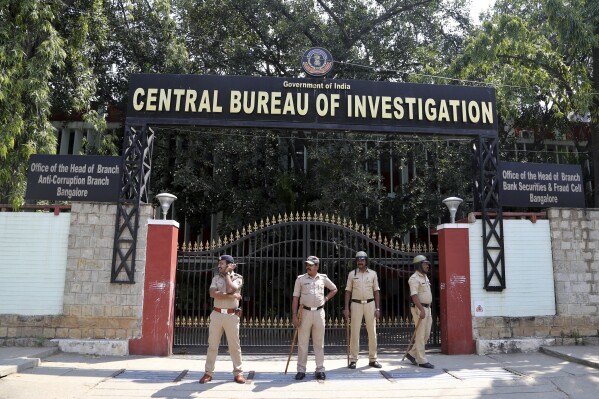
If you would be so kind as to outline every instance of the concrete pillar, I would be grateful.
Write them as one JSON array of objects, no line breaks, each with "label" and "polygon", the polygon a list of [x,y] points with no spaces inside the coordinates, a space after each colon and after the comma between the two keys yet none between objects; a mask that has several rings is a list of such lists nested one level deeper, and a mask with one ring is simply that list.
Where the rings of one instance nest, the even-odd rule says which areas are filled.
[{"label": "concrete pillar", "polygon": [[81,129],[76,129],[75,132],[74,136],[73,151],[73,155],[80,155],[80,153],[82,149],[82,144],[83,134]]},{"label": "concrete pillar", "polygon": [[129,354],[164,356],[170,356],[172,352],[174,329],[174,314],[175,280],[177,257],[177,240],[179,223],[172,220],[149,220],[146,256],[142,326],[142,338],[129,340]]},{"label": "concrete pillar", "polygon": [[59,154],[62,155],[67,155],[68,153],[70,141],[70,129],[64,127],[61,131],[60,145]]},{"label": "concrete pillar", "polygon": [[439,241],[439,262],[440,268],[439,272],[440,290],[441,324],[441,336],[442,352],[449,355],[468,354],[475,354],[475,343],[473,339],[471,303],[469,244],[469,224],[445,224],[437,226]]},{"label": "concrete pillar", "polygon": [[87,144],[86,152],[93,148],[96,154],[99,147],[96,143],[97,140],[95,131],[91,128],[88,128],[84,131]]}]

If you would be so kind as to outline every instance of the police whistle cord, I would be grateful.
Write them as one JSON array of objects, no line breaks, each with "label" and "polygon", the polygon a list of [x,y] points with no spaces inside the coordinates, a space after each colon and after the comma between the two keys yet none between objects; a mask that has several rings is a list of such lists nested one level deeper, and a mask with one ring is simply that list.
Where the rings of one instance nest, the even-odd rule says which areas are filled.
[{"label": "police whistle cord", "polygon": [[294,346],[298,333],[299,326],[301,321],[303,307],[300,303],[299,307],[300,309],[298,315],[298,324],[295,329],[294,334],[292,341],[291,347],[288,358],[285,370],[285,374],[287,374],[287,372],[291,357],[293,352]]},{"label": "police whistle cord", "polygon": [[402,361],[405,359],[414,342],[415,336],[419,326],[422,319],[418,318],[418,319],[416,323],[415,328],[409,343],[405,353],[401,360]]}]

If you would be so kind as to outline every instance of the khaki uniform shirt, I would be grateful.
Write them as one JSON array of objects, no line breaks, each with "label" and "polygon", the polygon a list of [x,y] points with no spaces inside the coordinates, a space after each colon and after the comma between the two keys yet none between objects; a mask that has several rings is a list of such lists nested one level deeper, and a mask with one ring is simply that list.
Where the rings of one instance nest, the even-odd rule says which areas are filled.
[{"label": "khaki uniform shirt", "polygon": [[336,290],[337,288],[335,284],[324,274],[317,273],[317,274],[313,279],[307,272],[305,274],[298,276],[295,282],[293,296],[300,298],[300,305],[304,305],[310,307],[319,307],[325,304],[325,295],[324,291],[325,287],[330,290]]},{"label": "khaki uniform shirt", "polygon": [[[235,309],[239,307],[239,301],[233,297],[226,299],[220,299],[214,298],[214,306],[219,308],[226,309]],[[223,277],[220,273],[213,277],[210,288],[216,288],[218,292],[225,293],[226,291],[226,281],[224,275]],[[231,273],[231,279],[233,284],[236,288],[235,292],[240,293],[243,283],[243,277],[236,273]]]},{"label": "khaki uniform shirt", "polygon": [[432,294],[430,285],[430,281],[426,275],[417,271],[409,278],[408,282],[410,289],[410,296],[417,295],[419,300],[423,304],[432,304]]},{"label": "khaki uniform shirt", "polygon": [[360,300],[366,300],[374,298],[374,292],[380,290],[377,273],[372,270],[367,268],[364,272],[360,272],[358,268],[349,273],[346,286],[346,291],[352,292],[351,299]]}]

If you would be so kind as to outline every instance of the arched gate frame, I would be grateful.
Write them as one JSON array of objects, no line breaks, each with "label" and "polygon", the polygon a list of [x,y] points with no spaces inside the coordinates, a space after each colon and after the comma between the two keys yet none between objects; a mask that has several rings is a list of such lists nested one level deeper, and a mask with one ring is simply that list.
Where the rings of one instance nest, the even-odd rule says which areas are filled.
[{"label": "arched gate frame", "polygon": [[471,136],[477,165],[474,179],[476,204],[482,212],[485,290],[500,291],[506,288],[502,212],[499,195],[498,148],[499,142],[494,88],[341,80],[261,77],[178,75],[154,75],[140,74],[131,76],[124,141],[121,188],[116,218],[111,283],[135,283],[135,261],[136,241],[139,225],[139,205],[148,200],[154,130],[150,126],[185,125],[235,127],[248,127],[353,131]]}]

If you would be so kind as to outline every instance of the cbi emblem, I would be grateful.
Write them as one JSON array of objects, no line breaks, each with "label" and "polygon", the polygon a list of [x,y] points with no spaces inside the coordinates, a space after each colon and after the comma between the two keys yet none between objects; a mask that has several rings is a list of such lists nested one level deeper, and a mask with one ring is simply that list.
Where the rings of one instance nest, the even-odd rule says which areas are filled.
[{"label": "cbi emblem", "polygon": [[301,64],[305,72],[310,75],[318,77],[320,76],[324,76],[332,70],[333,64],[333,58],[330,52],[323,48],[315,47],[307,50],[303,55]]}]

